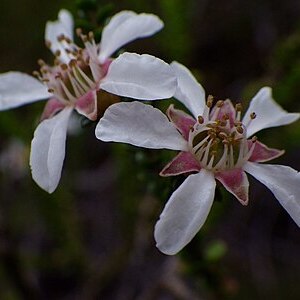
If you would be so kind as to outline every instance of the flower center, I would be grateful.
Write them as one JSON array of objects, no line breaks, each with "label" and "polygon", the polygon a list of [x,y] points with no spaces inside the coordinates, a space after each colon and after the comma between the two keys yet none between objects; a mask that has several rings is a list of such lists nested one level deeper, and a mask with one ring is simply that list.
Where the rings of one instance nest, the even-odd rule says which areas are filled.
[{"label": "flower center", "polygon": [[[34,74],[38,79],[47,85],[48,91],[54,95],[54,97],[61,101],[66,105],[70,104],[70,101],[73,104],[81,97],[91,90],[97,89],[100,81],[106,74],[107,68],[105,65],[101,65],[98,59],[99,47],[95,42],[92,31],[87,35],[83,35],[81,30],[77,28],[76,33],[81,39],[85,48],[81,48],[75,44],[71,39],[63,35],[57,37],[57,40],[61,49],[56,51],[55,56],[54,66],[47,65],[43,60],[39,60],[40,71],[35,71]],[[51,42],[46,42],[47,47],[51,47]],[[64,52],[64,57],[62,57],[62,51]]]},{"label": "flower center", "polygon": [[[190,131],[189,136],[189,147],[199,162],[202,168],[208,169],[214,171],[226,170],[240,167],[249,159],[254,149],[255,143],[249,148],[246,133],[246,126],[241,121],[241,104],[236,104],[235,109],[230,100],[223,101],[219,99],[212,110],[213,97],[209,96],[207,101],[205,110],[203,116],[199,116],[197,121]],[[253,112],[251,119],[255,119],[255,115]],[[252,138],[252,142],[256,142],[256,137]]]}]

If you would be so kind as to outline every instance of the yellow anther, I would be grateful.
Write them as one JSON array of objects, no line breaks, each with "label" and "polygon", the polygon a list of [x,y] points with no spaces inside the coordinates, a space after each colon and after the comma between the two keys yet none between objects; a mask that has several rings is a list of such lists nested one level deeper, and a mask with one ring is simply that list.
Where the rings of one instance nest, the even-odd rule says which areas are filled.
[{"label": "yellow anther", "polygon": [[80,28],[76,28],[76,34],[79,38],[82,34],[82,29]]},{"label": "yellow anther", "polygon": [[62,64],[61,63],[60,68],[64,71],[68,69],[68,65],[66,64]]},{"label": "yellow anther", "polygon": [[46,65],[46,64],[42,59],[38,59],[38,61],[37,61],[40,66],[42,67]]},{"label": "yellow anther", "polygon": [[234,123],[234,127],[235,125],[237,127],[242,125],[242,122],[240,121],[235,121]]},{"label": "yellow anther", "polygon": [[217,135],[222,139],[226,139],[228,137],[226,133],[225,132],[221,132]]},{"label": "yellow anther", "polygon": [[38,71],[34,71],[32,72],[33,76],[38,77],[40,77],[40,73]]},{"label": "yellow anther", "polygon": [[220,108],[221,107],[224,105],[224,101],[222,100],[218,100],[216,104],[216,106]]},{"label": "yellow anther", "polygon": [[237,126],[236,129],[238,133],[243,134],[244,130],[241,126]]},{"label": "yellow anther", "polygon": [[87,36],[82,34],[81,36],[80,36],[84,44],[85,43],[88,41],[88,37]]},{"label": "yellow anther", "polygon": [[214,100],[214,97],[211,95],[210,94],[207,98],[207,102],[206,103],[207,107],[211,108]]},{"label": "yellow anther", "polygon": [[88,34],[88,38],[91,40],[95,39],[94,38],[94,36],[93,32],[90,31]]},{"label": "yellow anther", "polygon": [[77,61],[75,59],[71,59],[73,60],[70,60],[69,65],[71,67],[75,67],[77,65]]},{"label": "yellow anther", "polygon": [[250,115],[250,117],[252,120],[256,118],[256,116],[255,112],[252,112]]},{"label": "yellow anther", "polygon": [[242,104],[241,103],[237,103],[235,106],[235,110],[238,112],[242,111]]}]

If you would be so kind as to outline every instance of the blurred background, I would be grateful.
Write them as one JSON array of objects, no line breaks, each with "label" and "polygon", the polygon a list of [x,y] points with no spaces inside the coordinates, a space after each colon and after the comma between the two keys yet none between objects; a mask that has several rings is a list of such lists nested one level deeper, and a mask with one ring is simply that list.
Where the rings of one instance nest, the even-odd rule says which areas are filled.
[{"label": "blurred background", "polygon": [[[208,220],[192,242],[176,256],[165,256],[156,249],[153,234],[153,228],[171,192],[182,182],[184,178],[160,178],[158,173],[175,153],[165,150],[143,150],[125,145],[106,144],[94,139],[94,126],[76,115],[74,121],[79,127],[68,135],[66,155],[62,178],[57,190],[51,196],[40,189],[31,178],[28,162],[31,138],[44,106],[43,102],[0,113],[0,299],[121,299],[158,300],[189,299],[300,299],[300,230],[267,188],[250,178],[250,204],[245,208],[220,187]],[[165,23],[165,28],[153,37],[133,42],[126,46],[126,50],[155,55],[169,62],[176,59],[192,70],[207,92],[219,99],[229,98],[246,105],[260,87],[268,85],[273,88],[274,98],[288,111],[295,112],[300,110],[300,2],[296,0],[243,0],[209,0],[121,0],[117,1],[85,0],[76,1],[13,0],[0,2],[0,72],[19,70],[30,74],[38,68],[37,59],[42,58],[51,63],[51,55],[44,45],[44,28],[47,20],[55,20],[60,8],[70,9],[78,26],[100,32],[106,18],[123,9],[157,14]],[[300,170],[300,122],[285,127],[266,130],[258,135],[268,146],[286,150],[285,155],[274,162]],[[164,110],[170,102],[166,101],[161,106]]]}]

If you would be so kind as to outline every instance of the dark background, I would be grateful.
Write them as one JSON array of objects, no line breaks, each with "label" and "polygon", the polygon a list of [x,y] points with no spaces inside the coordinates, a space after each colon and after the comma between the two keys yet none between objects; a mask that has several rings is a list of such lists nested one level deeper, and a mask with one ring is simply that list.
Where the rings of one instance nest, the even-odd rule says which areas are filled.
[{"label": "dark background", "polygon": [[[42,102],[0,113],[0,299],[217,299],[300,299],[299,275],[300,271],[300,230],[266,187],[251,179],[249,206],[244,207],[221,188],[206,223],[193,241],[178,255],[171,257],[161,254],[155,247],[153,227],[170,193],[184,178],[159,178],[158,174],[164,163],[175,154],[165,150],[149,151],[123,145],[106,144],[94,139],[94,124],[87,124],[78,117],[77,123],[82,125],[77,134],[68,135],[66,157],[62,178],[58,188],[51,196],[39,189],[31,178],[28,162],[30,142],[44,105]],[[205,0],[178,0],[76,1],[12,0],[0,2],[0,71],[18,70],[29,73],[38,68],[37,59],[42,58],[51,62],[51,55],[44,45],[43,35],[46,21],[55,19],[60,8],[67,8],[73,13],[79,25],[83,17],[95,27],[95,17],[104,11],[115,13],[124,9],[158,14],[165,23],[165,28],[153,37],[131,43],[125,49],[129,51],[153,54],[169,62],[176,59],[192,70],[207,92],[220,99],[229,98],[247,104],[260,87],[267,85],[273,87],[274,97],[286,110],[293,112],[300,111],[300,2],[296,0],[209,1]],[[286,154],[273,163],[289,165],[299,171],[300,122],[288,126],[266,130],[258,135],[270,147],[286,149]]]}]

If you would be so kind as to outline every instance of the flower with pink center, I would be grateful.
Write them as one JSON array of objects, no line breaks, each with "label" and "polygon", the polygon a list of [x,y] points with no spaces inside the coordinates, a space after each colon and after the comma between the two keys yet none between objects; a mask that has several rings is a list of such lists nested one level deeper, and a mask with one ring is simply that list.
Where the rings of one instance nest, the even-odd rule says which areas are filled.
[{"label": "flower with pink center", "polygon": [[230,100],[224,100],[214,101],[210,95],[205,102],[205,94],[203,88],[195,79],[188,69],[174,61],[171,65],[177,76],[178,85],[175,97],[183,103],[191,112],[193,116],[175,108],[172,104],[167,111],[167,116],[154,107],[137,102],[113,104],[105,113],[96,128],[96,137],[104,141],[123,142],[142,147],[156,149],[162,148],[181,151],[178,155],[164,167],[160,174],[162,176],[172,176],[186,173],[186,179],[170,197],[155,227],[155,238],[159,249],[166,254],[175,254],[183,248],[193,238],[203,225],[211,208],[214,198],[217,180],[245,206],[248,202],[248,194],[249,184],[246,172],[267,186],[296,223],[300,227],[300,174],[295,170],[287,166],[266,164],[261,164],[282,155],[284,151],[270,148],[260,142],[253,135],[261,129],[289,124],[299,119],[300,113],[286,113],[272,98],[271,89],[267,87],[262,88],[251,101],[248,109],[243,117],[241,104],[233,105]]},{"label": "flower with pink center", "polygon": [[40,59],[40,72],[34,72],[35,78],[19,72],[10,72],[0,75],[0,110],[9,109],[40,100],[49,99],[42,115],[41,122],[35,131],[31,146],[30,164],[33,178],[39,186],[50,193],[56,189],[60,179],[65,153],[65,143],[68,123],[73,110],[93,121],[97,119],[97,101],[101,99],[100,89],[118,95],[143,100],[151,100],[168,98],[174,95],[176,88],[176,77],[170,66],[156,57],[125,52],[115,59],[109,57],[120,47],[135,39],[149,36],[157,32],[163,27],[163,23],[157,16],[150,14],[137,14],[131,11],[123,11],[112,17],[110,21],[103,29],[101,41],[97,45],[92,34],[84,35],[80,29],[76,30],[77,35],[82,39],[83,48],[76,45],[73,40],[73,18],[67,10],[61,10],[56,21],[47,23],[45,33],[46,44],[55,56],[54,66],[50,66]]}]

